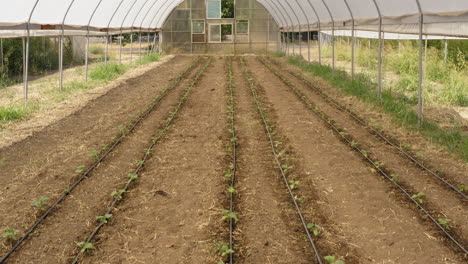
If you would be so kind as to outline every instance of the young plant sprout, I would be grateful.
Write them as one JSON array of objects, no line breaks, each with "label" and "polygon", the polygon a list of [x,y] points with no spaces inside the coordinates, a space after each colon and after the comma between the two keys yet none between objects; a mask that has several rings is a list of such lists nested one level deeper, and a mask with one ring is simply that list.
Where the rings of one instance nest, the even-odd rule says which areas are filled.
[{"label": "young plant sprout", "polygon": [[307,224],[307,228],[311,231],[313,232],[314,236],[318,236],[320,233],[320,228],[322,228],[318,225],[312,223],[308,223],[310,224]]},{"label": "young plant sprout", "polygon": [[423,192],[419,192],[419,193],[412,195],[412,197],[411,198],[415,200],[420,204],[424,203],[423,202],[423,198],[425,195],[425,193]]},{"label": "young plant sprout", "polygon": [[323,258],[329,262],[329,264],[345,264],[345,262],[341,260],[337,260],[335,256],[327,256]]},{"label": "young plant sprout", "polygon": [[233,219],[235,221],[233,222],[238,222],[238,217],[237,213],[229,210],[223,210],[224,213],[223,220]]},{"label": "young plant sprout", "polygon": [[85,254],[89,252],[90,249],[94,248],[94,247],[93,243],[89,243],[82,241],[83,242],[79,242],[78,241],[77,246],[81,248],[80,251],[80,252]]},{"label": "young plant sprout", "polygon": [[79,165],[75,171],[78,175],[79,174],[83,173],[85,166],[84,165],[80,165],[80,167]]},{"label": "young plant sprout", "polygon": [[123,197],[123,195],[126,191],[123,189],[120,190],[111,192],[111,196],[118,199],[119,200],[121,200]]},{"label": "young plant sprout", "polygon": [[297,189],[300,182],[295,180],[289,180],[288,183],[289,181],[289,185],[291,189],[292,190]]},{"label": "young plant sprout", "polygon": [[12,243],[16,242],[18,240],[17,235],[20,232],[16,229],[12,228],[7,228],[5,232],[2,235],[2,237],[6,239],[7,242]]},{"label": "young plant sprout", "polygon": [[33,201],[31,202],[32,206],[37,208],[41,210],[45,210],[47,207],[46,208],[45,203],[50,199],[47,197],[40,197],[38,201]]},{"label": "young plant sprout", "polygon": [[450,226],[449,224],[450,220],[445,218],[439,218],[438,221],[438,223],[444,227],[444,229],[449,230],[450,230]]},{"label": "young plant sprout", "polygon": [[102,216],[96,216],[96,219],[101,222],[105,224],[107,224],[109,220],[112,216],[112,214],[106,214]]},{"label": "young plant sprout", "polygon": [[136,181],[138,179],[138,175],[133,173],[129,173],[128,176],[130,181]]}]

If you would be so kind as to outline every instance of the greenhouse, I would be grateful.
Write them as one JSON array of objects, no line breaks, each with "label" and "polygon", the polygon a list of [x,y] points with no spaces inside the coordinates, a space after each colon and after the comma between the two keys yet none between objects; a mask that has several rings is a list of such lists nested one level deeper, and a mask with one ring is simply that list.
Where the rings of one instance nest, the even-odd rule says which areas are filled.
[{"label": "greenhouse", "polygon": [[320,264],[381,263],[466,263],[468,259],[468,1],[452,0],[106,0],[20,0],[3,3],[0,13],[0,230],[0,263],[316,263]]}]

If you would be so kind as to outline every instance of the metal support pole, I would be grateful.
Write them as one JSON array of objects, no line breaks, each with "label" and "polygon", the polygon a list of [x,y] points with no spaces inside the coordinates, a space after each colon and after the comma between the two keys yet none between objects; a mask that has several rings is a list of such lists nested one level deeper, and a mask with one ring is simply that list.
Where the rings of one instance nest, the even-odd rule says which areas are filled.
[{"label": "metal support pole", "polygon": [[351,50],[352,55],[351,62],[351,72],[352,80],[356,79],[355,78],[355,21],[354,16],[350,7],[348,0],[344,0],[350,14],[352,21],[352,42],[351,47],[352,45],[352,52]]},{"label": "metal support pole", "polygon": [[[281,1],[278,0],[277,2],[284,12],[284,13],[289,20],[289,21],[291,24],[290,28],[294,31],[294,24],[291,18],[288,14],[285,8],[282,4]],[[295,55],[294,37],[294,34],[292,34],[291,37],[292,46],[293,50],[293,55]],[[289,53],[289,48],[288,51]],[[294,33],[293,31],[292,33]],[[274,4],[274,1],[273,2]]]},{"label": "metal support pole", "polygon": [[311,55],[310,50],[311,46],[310,39],[311,39],[310,32],[311,34],[310,26],[310,22],[307,15],[304,10],[304,9],[301,4],[300,4],[298,0],[296,0],[297,5],[298,3],[299,8],[302,12],[305,18],[306,18],[308,31],[308,61],[310,64],[311,60]]},{"label": "metal support pole", "polygon": [[1,63],[2,69],[4,66],[4,60],[3,45],[3,39],[0,39],[0,49]]},{"label": "metal support pole", "polygon": [[132,4],[130,8],[129,8],[122,21],[120,28],[120,36],[119,45],[120,43],[119,52],[119,64],[121,64],[122,56],[122,44],[123,30],[123,26],[130,12],[136,4],[137,0],[135,0]]},{"label": "metal support pole", "polygon": [[444,41],[444,63],[447,64],[448,56],[448,41],[446,38]]},{"label": "metal support pole", "polygon": [[88,63],[89,51],[89,39],[90,25],[95,14],[97,10],[101,4],[103,0],[100,0],[94,9],[93,12],[90,17],[87,26],[87,38],[85,60],[85,79],[87,82],[88,78],[88,67],[89,61]]},{"label": "metal support pole", "polygon": [[147,37],[148,37],[147,42],[147,47],[148,45],[147,50],[147,54],[149,54],[150,48],[150,32],[148,32]]},{"label": "metal support pole", "polygon": [[322,1],[328,12],[332,21],[332,36],[331,40],[332,46],[332,72],[334,75],[335,69],[335,22],[332,14],[327,4],[326,4],[325,0],[322,0]]},{"label": "metal support pole", "polygon": [[141,30],[140,28],[139,37],[139,58],[141,61],[142,47],[142,42],[141,44],[142,37]]},{"label": "metal support pole", "polygon": [[378,57],[378,98],[381,103],[382,97],[382,46],[383,48],[382,41],[382,15],[379,7],[376,1],[377,0],[373,0],[374,3],[379,17],[379,38]]},{"label": "metal support pole", "polygon": [[130,64],[132,64],[133,54],[133,27],[130,34]]},{"label": "metal support pole", "polygon": [[415,0],[418,6],[419,12],[419,63],[418,84],[418,125],[421,126],[423,121],[423,58],[422,60],[423,52],[423,28],[424,18],[420,2],[419,0]]},{"label": "metal support pole", "polygon": [[107,68],[108,49],[108,47],[109,31],[110,25],[115,15],[121,6],[124,0],[121,0],[121,1],[117,7],[114,11],[114,12],[111,17],[107,25],[106,32],[106,40],[105,57],[105,67]]},{"label": "metal support pole", "polygon": [[302,47],[301,43],[302,39],[302,34],[300,26],[300,21],[296,13],[292,7],[289,1],[285,1],[292,12],[297,21],[298,30],[299,50],[300,57],[302,58]]},{"label": "metal support pole", "polygon": [[317,41],[318,43],[318,57],[319,65],[321,65],[321,30],[321,23],[320,18],[315,8],[311,2],[309,1],[311,0],[307,0],[315,15],[317,19],[318,27]]},{"label": "metal support pole", "polygon": [[72,0],[63,18],[61,26],[60,48],[60,53],[59,64],[60,62],[59,69],[59,87],[61,91],[63,88],[63,53],[64,34],[64,24],[67,16],[75,0]]},{"label": "metal support pole", "polygon": [[[23,39],[23,48],[24,46],[23,53],[24,51],[23,56],[24,62],[23,67],[24,67],[23,71],[24,93],[24,104],[27,105],[28,99],[28,80],[29,58],[29,53],[30,31],[30,23],[33,13],[36,8],[39,1],[40,0],[37,0],[34,5],[30,13],[27,24],[27,33],[26,42],[24,38]],[[3,41],[1,47],[2,59],[1,57],[2,63],[2,67],[4,66],[3,49]]]}]

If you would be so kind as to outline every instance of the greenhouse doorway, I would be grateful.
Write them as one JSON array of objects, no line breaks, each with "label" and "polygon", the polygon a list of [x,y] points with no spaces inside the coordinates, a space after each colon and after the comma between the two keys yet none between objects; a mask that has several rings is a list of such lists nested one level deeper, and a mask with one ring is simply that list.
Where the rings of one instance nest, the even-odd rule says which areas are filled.
[{"label": "greenhouse doorway", "polygon": [[224,24],[209,24],[209,43],[219,43],[232,42],[234,41],[233,28],[233,24],[231,23],[226,23]]}]

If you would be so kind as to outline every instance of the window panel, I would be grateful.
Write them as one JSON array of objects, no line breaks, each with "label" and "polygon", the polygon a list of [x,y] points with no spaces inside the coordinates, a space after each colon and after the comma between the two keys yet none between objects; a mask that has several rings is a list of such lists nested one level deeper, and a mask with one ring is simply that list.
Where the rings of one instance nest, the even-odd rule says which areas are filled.
[{"label": "window panel", "polygon": [[203,34],[205,31],[205,24],[204,20],[193,20],[192,23],[192,33],[197,34]]},{"label": "window panel", "polygon": [[247,20],[239,20],[237,21],[236,30],[237,34],[248,34],[249,32],[249,21]]},{"label": "window panel", "polygon": [[210,19],[217,19],[221,18],[221,0],[208,0],[207,3],[207,18]]},{"label": "window panel", "polygon": [[210,42],[221,42],[221,25],[210,25],[209,27],[210,31],[209,38]]}]

